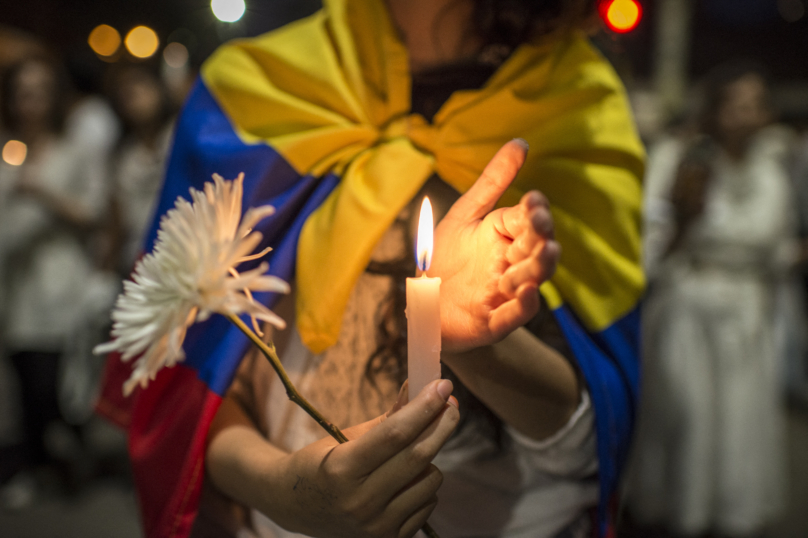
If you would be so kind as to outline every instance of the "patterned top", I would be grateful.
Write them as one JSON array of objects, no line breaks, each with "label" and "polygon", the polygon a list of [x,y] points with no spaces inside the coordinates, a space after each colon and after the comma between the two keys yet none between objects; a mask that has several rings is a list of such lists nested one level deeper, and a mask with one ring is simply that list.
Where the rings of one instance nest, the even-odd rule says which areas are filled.
[{"label": "patterned top", "polygon": [[[576,532],[572,536],[583,536],[590,531],[588,510],[598,503],[597,461],[593,414],[588,395],[584,393],[579,408],[563,428],[549,439],[537,442],[527,438],[505,425],[504,443],[500,449],[472,420],[450,440],[434,461],[444,474],[439,504],[429,521],[442,537],[473,536],[551,537],[573,526]],[[293,327],[284,343],[282,335],[274,335],[279,354],[292,381],[301,393],[330,420],[342,428],[370,420],[389,410],[395,402],[399,387],[393,372],[384,371],[375,377],[375,388],[365,375],[366,363],[377,347],[380,318],[396,277],[364,272],[354,288],[344,315],[338,343],[317,356],[306,348]],[[288,400],[280,380],[263,357],[252,351],[244,360],[229,395],[237,400],[252,418],[261,432],[274,444],[288,451],[297,450],[327,435],[303,410]],[[408,252],[409,210],[405,210],[374,250],[373,262],[400,260]],[[260,513],[252,512],[252,525],[256,536],[282,538],[297,536],[282,529]],[[540,331],[553,335],[552,316],[548,316]],[[285,301],[287,309],[294,303],[292,299]]]}]

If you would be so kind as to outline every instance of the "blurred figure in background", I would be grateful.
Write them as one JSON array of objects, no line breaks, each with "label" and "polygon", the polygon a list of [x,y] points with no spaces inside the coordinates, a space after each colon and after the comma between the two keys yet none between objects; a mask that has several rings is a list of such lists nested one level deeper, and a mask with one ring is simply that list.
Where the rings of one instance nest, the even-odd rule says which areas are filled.
[{"label": "blurred figure in background", "polygon": [[[796,146],[793,173],[798,208],[800,237],[802,242],[801,263],[799,270],[799,276],[802,285],[795,300],[802,301],[803,315],[808,309],[808,128],[802,131],[800,140]],[[789,356],[787,361],[786,380],[789,396],[794,401],[808,410],[808,335],[802,334],[800,353]],[[803,316],[803,329],[808,326],[807,316]]]},{"label": "blurred figure in background", "polygon": [[106,64],[98,59],[92,51],[82,49],[82,51],[75,51],[68,56],[67,68],[76,94],[65,122],[65,135],[77,144],[86,146],[88,151],[96,153],[100,159],[105,160],[121,135],[120,123],[108,101],[102,94],[101,88]]},{"label": "blurred figure in background", "polygon": [[113,187],[112,202],[119,232],[119,244],[113,266],[124,277],[128,276],[142,248],[142,239],[152,221],[152,216],[165,172],[165,167],[172,136],[174,111],[168,90],[158,74],[143,65],[127,65],[112,73],[110,83],[110,95],[113,106],[123,126],[123,133],[112,154],[110,173]]},{"label": "blurred figure in background", "polygon": [[[69,339],[59,381],[59,401],[62,412],[73,425],[86,425],[92,418],[105,358],[93,355],[92,348],[106,339],[109,329],[109,312],[120,289],[121,278],[128,276],[142,247],[141,242],[151,218],[161,184],[171,136],[173,109],[167,90],[158,74],[144,65],[126,64],[115,68],[109,75],[110,99],[117,118],[113,118],[114,124],[123,126],[118,136],[101,143],[98,137],[102,117],[96,113],[108,105],[100,96],[91,96],[93,107],[87,110],[83,128],[74,139],[86,149],[86,156],[104,166],[107,188],[106,209],[103,223],[94,230],[88,243],[96,269],[88,279],[82,303],[77,306],[74,327]],[[86,446],[92,453],[94,446]],[[95,456],[107,456],[96,452]]]},{"label": "blurred figure in background", "polygon": [[[84,240],[94,268],[87,276],[81,304],[76,304],[73,327],[67,341],[58,379],[58,392],[60,411],[71,424],[84,428],[92,418],[102,363],[92,352],[92,348],[102,341],[108,328],[109,311],[120,288],[120,280],[117,273],[111,270],[109,260],[115,248],[115,229],[109,225],[111,218],[111,207],[107,199],[102,216]],[[121,131],[120,123],[110,104],[100,92],[106,64],[88,50],[69,53],[66,65],[71,83],[72,102],[65,120],[63,135],[76,151],[92,162],[92,167],[103,171]],[[110,179],[105,171],[105,192],[112,192]],[[82,431],[82,437],[86,437],[86,431]]]},{"label": "blurred figure in background", "polygon": [[775,343],[774,303],[777,286],[796,259],[796,221],[788,172],[789,137],[783,129],[773,125],[766,80],[753,66],[737,64],[718,69],[709,80],[699,133],[670,140],[662,151],[653,152],[647,179],[647,206],[652,216],[648,232],[656,244],[648,245],[646,262],[654,277],[644,312],[645,377],[641,423],[637,444],[637,479],[630,494],[633,511],[641,522],[660,524],[674,536],[758,536],[782,509],[784,492],[784,443],[779,359]]},{"label": "blurred figure in background", "polygon": [[85,148],[71,142],[63,133],[69,92],[65,76],[60,66],[45,56],[25,60],[7,70],[2,81],[1,106],[3,131],[0,144],[12,139],[25,144],[20,161],[0,163],[0,272],[3,291],[0,302],[2,337],[19,379],[24,425],[24,463],[20,471],[2,491],[0,498],[6,506],[19,506],[30,502],[36,486],[33,471],[45,468],[64,468],[63,454],[51,433],[62,425],[57,398],[58,371],[93,269],[86,241],[106,210],[107,195],[100,161],[87,156]]}]

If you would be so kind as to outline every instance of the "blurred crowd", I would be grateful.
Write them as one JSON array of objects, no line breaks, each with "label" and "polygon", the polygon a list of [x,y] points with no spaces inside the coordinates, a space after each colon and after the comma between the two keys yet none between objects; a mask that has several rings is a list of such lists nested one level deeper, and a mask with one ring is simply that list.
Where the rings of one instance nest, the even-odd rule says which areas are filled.
[{"label": "blurred crowd", "polygon": [[[0,508],[20,509],[30,504],[43,489],[68,493],[105,470],[103,447],[93,409],[104,361],[91,353],[94,346],[107,338],[110,326],[109,313],[124,278],[129,273],[141,249],[141,239],[150,223],[170,145],[174,116],[193,77],[188,71],[178,85],[176,73],[167,81],[164,67],[155,61],[106,64],[93,56],[63,60],[43,49],[30,48],[0,67],[0,332]],[[113,443],[115,456],[123,454],[120,442]]]},{"label": "blurred crowd", "polygon": [[[783,511],[787,472],[784,419],[787,401],[808,404],[806,288],[808,269],[808,133],[777,121],[777,103],[772,102],[765,70],[751,63],[737,62],[719,67],[701,84],[699,104],[663,129],[644,133],[649,152],[645,189],[644,255],[649,284],[643,315],[644,383],[634,453],[626,483],[626,508],[634,525],[660,536],[761,536]],[[170,85],[157,62],[104,64],[99,61],[60,61],[44,50],[31,50],[0,66],[0,352],[0,508],[21,509],[33,502],[48,480],[66,492],[104,471],[103,455],[94,442],[92,408],[104,362],[90,351],[109,334],[109,309],[141,249],[141,239],[150,223],[170,144],[173,120],[193,73]]]},{"label": "blurred crowd", "polygon": [[648,142],[649,156],[644,187],[644,262],[649,283],[643,309],[643,388],[631,475],[627,481],[627,507],[632,517],[655,536],[690,536],[743,537],[762,536],[781,517],[786,506],[787,485],[786,402],[808,403],[808,363],[806,359],[806,271],[808,224],[808,136],[779,121],[764,67],[741,60],[717,67],[700,85],[694,110]]}]

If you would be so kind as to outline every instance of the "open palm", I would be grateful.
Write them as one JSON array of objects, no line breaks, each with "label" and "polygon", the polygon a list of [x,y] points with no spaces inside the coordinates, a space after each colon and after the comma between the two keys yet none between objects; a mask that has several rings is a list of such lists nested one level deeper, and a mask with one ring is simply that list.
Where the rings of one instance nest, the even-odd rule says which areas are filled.
[{"label": "open palm", "polygon": [[527,145],[519,139],[504,144],[469,191],[455,203],[435,230],[435,252],[429,275],[441,277],[441,313],[442,347],[445,351],[458,352],[497,342],[535,316],[539,308],[538,286],[553,275],[560,253],[560,247],[554,239],[553,223],[547,199],[536,190],[525,194],[517,206],[493,210],[496,203],[515,177],[526,157]]}]

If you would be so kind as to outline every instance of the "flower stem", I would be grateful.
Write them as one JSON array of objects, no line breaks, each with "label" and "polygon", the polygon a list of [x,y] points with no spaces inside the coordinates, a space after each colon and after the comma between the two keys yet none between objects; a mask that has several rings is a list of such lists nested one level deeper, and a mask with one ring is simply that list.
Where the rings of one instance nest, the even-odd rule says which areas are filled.
[{"label": "flower stem", "polygon": [[[288,398],[300,407],[307,413],[327,432],[340,443],[344,443],[348,440],[338,427],[331,423],[298,392],[289,378],[278,357],[273,342],[267,343],[260,338],[237,316],[232,313],[225,316],[234,324],[255,344],[268,360],[279,376],[285,388]],[[430,538],[439,538],[439,535],[425,522],[421,530]]]},{"label": "flower stem", "polygon": [[279,376],[286,390],[287,395],[289,399],[300,407],[307,413],[336,440],[340,443],[344,443],[348,441],[347,437],[333,424],[330,422],[299,393],[289,378],[278,357],[273,343],[266,343],[260,338],[237,316],[229,313],[226,317],[248,336],[253,343],[258,347],[269,361]]}]

